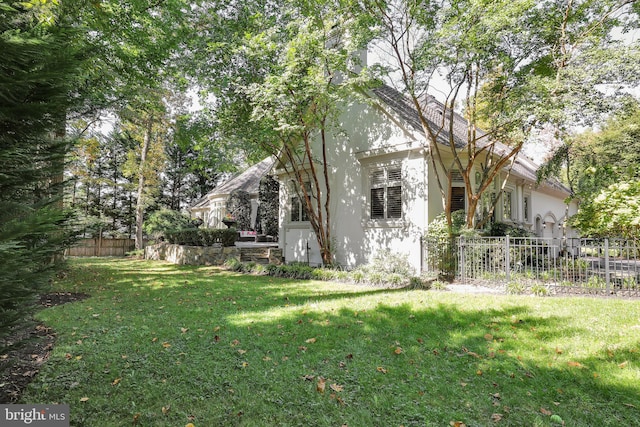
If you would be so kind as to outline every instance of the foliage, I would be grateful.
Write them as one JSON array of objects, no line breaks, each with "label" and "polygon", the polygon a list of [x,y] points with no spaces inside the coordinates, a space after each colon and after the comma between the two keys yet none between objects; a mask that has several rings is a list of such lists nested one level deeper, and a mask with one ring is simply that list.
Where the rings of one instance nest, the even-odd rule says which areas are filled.
[{"label": "foliage", "polygon": [[[417,110],[425,138],[429,143],[431,163],[443,202],[444,211],[450,213],[451,202],[452,168],[458,170],[464,181],[466,192],[466,227],[473,228],[484,194],[505,169],[510,170],[517,155],[533,130],[549,124],[560,131],[574,124],[584,111],[582,102],[599,98],[598,85],[620,82],[637,82],[638,73],[617,74],[617,80],[606,73],[590,73],[587,63],[592,63],[596,72],[599,64],[637,64],[636,56],[620,52],[614,60],[607,48],[613,45],[611,34],[614,27],[630,22],[635,16],[627,1],[607,0],[596,2],[588,0],[566,2],[521,0],[488,2],[479,0],[435,1],[417,3],[410,1],[375,1],[362,3],[356,14],[368,16],[388,57],[384,63],[390,71],[387,81],[409,95],[411,103]],[[454,109],[462,109],[466,120],[454,124]],[[426,96],[431,89],[445,99],[440,104]],[[441,118],[434,118],[428,108],[437,105]],[[605,51],[597,60],[589,60],[588,55],[596,51]],[[491,210],[479,221],[482,225],[491,218]],[[455,127],[467,134],[459,138],[455,138]],[[475,172],[481,175],[476,183]]]},{"label": "foliage", "polygon": [[192,228],[165,231],[165,236],[167,241],[172,244],[192,246],[211,246],[215,244],[220,244],[223,246],[234,246],[235,242],[237,239],[237,230],[234,228],[223,229],[197,228],[190,227]]},{"label": "foliage", "polygon": [[449,225],[446,214],[442,213],[435,218],[429,225],[424,237],[423,242],[425,246],[426,257],[425,261],[430,271],[434,271],[438,273],[439,278],[449,281],[454,279],[457,268],[457,246],[454,239],[463,232],[465,224],[465,211],[456,211],[451,216],[451,225]]},{"label": "foliage", "polygon": [[552,160],[549,167],[565,164],[568,169],[569,180],[575,192],[574,196],[579,202],[579,211],[571,220],[572,226],[577,227],[583,235],[592,237],[609,236],[632,238],[637,235],[638,225],[640,221],[640,215],[636,201],[640,176],[640,118],[640,108],[637,103],[632,108],[610,119],[601,130],[587,132],[575,136]]},{"label": "foliage", "polygon": [[525,283],[521,281],[514,281],[512,280],[506,284],[506,291],[508,294],[517,295],[524,294],[526,291],[527,287]]},{"label": "foliage", "polygon": [[275,178],[270,175],[266,175],[260,182],[258,197],[259,203],[257,216],[261,233],[271,236],[277,239],[279,232],[279,183]]},{"label": "foliage", "polygon": [[309,223],[315,234],[324,264],[333,264],[332,239],[331,205],[330,170],[327,161],[327,138],[337,124],[337,117],[345,100],[357,97],[356,86],[368,80],[364,73],[358,76],[349,71],[356,55],[352,54],[363,45],[355,46],[360,39],[359,27],[336,5],[325,2],[288,2],[290,3],[244,4],[234,18],[224,23],[229,31],[214,34],[214,38],[227,48],[225,52],[231,60],[224,60],[217,71],[206,83],[216,94],[218,116],[225,138],[237,139],[241,134],[243,142],[255,152],[261,152],[277,157],[279,163],[293,183],[292,188],[308,215]]},{"label": "foliage", "polygon": [[241,230],[250,230],[254,227],[251,226],[251,197],[249,193],[243,190],[234,190],[229,196],[227,200],[226,211],[237,223],[237,228]]},{"label": "foliage", "polygon": [[144,232],[156,239],[165,237],[166,233],[176,230],[182,230],[192,228],[196,228],[193,223],[192,219],[187,215],[181,212],[164,208],[154,212],[149,216],[144,225]]},{"label": "foliage", "polygon": [[12,6],[0,1],[0,52],[2,52],[0,88],[0,229],[0,337],[7,333],[11,326],[22,319],[33,309],[36,294],[48,289],[49,281],[60,264],[62,251],[71,244],[73,237],[72,225],[73,215],[63,209],[61,197],[64,157],[70,143],[62,138],[65,112],[75,105],[67,95],[73,88],[71,81],[77,76],[82,63],[72,42],[77,35],[73,30],[54,25],[59,12],[54,4],[26,4],[17,2]]},{"label": "foliage", "polygon": [[636,239],[640,232],[640,179],[629,181],[623,181],[613,184],[602,190],[591,200],[581,205],[581,209],[571,219],[571,224],[579,229],[585,236],[602,237],[620,237],[630,239]]},{"label": "foliage", "polygon": [[488,230],[484,233],[486,236],[499,237],[503,236],[518,237],[533,237],[535,233],[513,224],[504,223],[500,222],[492,222]]}]

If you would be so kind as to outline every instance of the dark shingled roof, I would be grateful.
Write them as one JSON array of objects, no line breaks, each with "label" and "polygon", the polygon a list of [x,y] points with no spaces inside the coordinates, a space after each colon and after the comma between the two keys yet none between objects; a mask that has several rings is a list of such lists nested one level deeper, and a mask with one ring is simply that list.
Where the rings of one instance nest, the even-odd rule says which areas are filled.
[{"label": "dark shingled roof", "polygon": [[[409,125],[419,132],[423,131],[418,113],[410,97],[387,85],[383,85],[373,89],[373,93],[386,105]],[[427,95],[421,101],[422,110],[433,129],[441,129],[437,136],[437,141],[444,145],[450,145],[449,117],[443,117],[446,110],[446,115],[450,116],[451,110],[445,108],[444,104],[436,100],[433,96]],[[535,162],[522,154],[518,154],[512,166],[512,173],[534,182],[538,179],[536,173],[539,167]],[[467,144],[467,120],[458,113],[453,113],[453,140],[456,148],[464,148]],[[568,193],[569,189],[558,181],[554,179],[547,179],[543,184],[548,187]],[[498,155],[504,155],[510,152],[511,148],[500,142],[495,142],[494,152]],[[478,147],[487,146],[490,141],[486,138],[482,138],[477,143]],[[478,128],[476,136],[480,137],[487,134]]]},{"label": "dark shingled roof", "polygon": [[269,157],[250,167],[243,172],[237,175],[216,187],[192,206],[194,208],[203,207],[208,204],[210,196],[221,195],[226,195],[237,190],[242,190],[252,194],[257,194],[258,192],[260,181],[272,168],[275,162],[274,157]]}]

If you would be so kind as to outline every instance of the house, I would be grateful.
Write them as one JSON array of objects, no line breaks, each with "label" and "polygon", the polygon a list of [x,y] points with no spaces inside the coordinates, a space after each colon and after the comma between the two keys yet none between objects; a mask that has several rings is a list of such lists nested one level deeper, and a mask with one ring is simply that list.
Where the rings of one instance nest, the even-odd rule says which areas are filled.
[{"label": "house", "polygon": [[232,192],[240,190],[249,193],[251,200],[251,222],[255,228],[258,206],[258,192],[261,179],[270,172],[274,164],[274,159],[269,157],[254,165],[237,175],[217,186],[198,201],[189,209],[192,217],[203,219],[203,227],[214,228],[226,228],[222,221],[226,213],[227,200]]},{"label": "house", "polygon": [[[376,254],[385,251],[405,255],[417,272],[422,266],[422,239],[431,221],[445,210],[430,158],[429,145],[425,139],[417,113],[409,99],[390,86],[382,86],[369,93],[370,103],[354,101],[345,106],[338,123],[341,132],[331,133],[326,161],[330,171],[332,232],[335,261],[347,269],[369,262]],[[573,232],[565,227],[565,220],[576,211],[576,205],[566,205],[564,201],[569,195],[569,190],[557,182],[549,180],[536,186],[537,164],[520,154],[510,166],[510,174],[506,167],[487,192],[488,197],[500,198],[494,211],[494,220],[525,227],[541,237],[560,237]],[[323,263],[314,232],[306,219],[295,189],[295,181],[279,168],[280,192],[280,244],[286,262],[300,261],[315,265]],[[465,186],[455,169],[452,173],[452,211],[466,208]],[[453,129],[455,145],[461,148],[466,142],[467,125],[464,118],[456,115]],[[428,121],[442,120],[443,106],[430,96],[423,101],[427,103]],[[439,144],[448,144],[447,125],[440,135]],[[480,171],[471,175],[478,181]],[[497,144],[498,150],[508,148]]]}]

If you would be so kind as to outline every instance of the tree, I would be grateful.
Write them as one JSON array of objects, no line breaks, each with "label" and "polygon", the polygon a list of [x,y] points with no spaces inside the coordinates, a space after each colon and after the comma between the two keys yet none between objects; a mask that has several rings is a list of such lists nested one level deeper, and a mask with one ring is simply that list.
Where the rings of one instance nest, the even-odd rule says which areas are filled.
[{"label": "tree", "polygon": [[[418,114],[429,149],[431,161],[450,226],[452,173],[458,170],[465,184],[467,214],[466,227],[480,226],[488,220],[492,208],[483,219],[475,217],[486,196],[485,192],[504,170],[510,171],[512,164],[534,127],[549,123],[561,128],[567,126],[567,111],[579,107],[565,92],[569,66],[577,64],[587,48],[607,46],[612,28],[620,22],[619,16],[628,11],[629,1],[572,1],[566,2],[521,0],[488,2],[479,0],[414,2],[373,0],[363,2],[359,13],[368,14],[380,33],[379,42],[390,49],[389,80],[396,83],[403,93],[408,93]],[[432,117],[427,92],[438,76],[442,76],[446,84],[440,117]],[[455,107],[462,107],[465,119],[466,141],[457,141],[454,135]],[[590,81],[586,91],[592,90],[597,81]],[[474,171],[481,173],[477,183]]]},{"label": "tree", "polygon": [[279,216],[279,183],[272,175],[267,175],[260,180],[258,199],[258,212],[257,214],[259,230],[264,234],[277,238],[279,233],[278,214]]},{"label": "tree", "polygon": [[579,229],[585,236],[594,237],[619,237],[629,239],[637,239],[640,232],[640,179],[621,181],[610,185],[606,188],[601,190],[593,199],[583,205],[577,214],[571,218],[571,224]]},{"label": "tree", "polygon": [[45,288],[59,260],[58,255],[69,245],[73,236],[70,222],[71,216],[61,208],[59,171],[69,142],[55,136],[61,125],[61,113],[72,107],[74,101],[67,96],[72,87],[71,81],[79,71],[81,63],[73,43],[77,34],[56,24],[59,10],[50,3],[21,3],[12,6],[0,1],[0,50],[3,56],[0,67],[0,162],[2,169],[0,180],[0,335],[4,335],[10,326],[21,319],[33,307],[34,295]]},{"label": "tree", "polygon": [[251,223],[251,199],[249,193],[243,190],[235,190],[229,195],[226,206],[227,213],[231,215],[237,223],[236,227],[241,230],[249,230],[252,228]]},{"label": "tree", "polygon": [[266,19],[281,23],[266,32],[254,22],[243,29],[236,46],[227,48],[238,71],[225,69],[221,92],[217,100],[217,111],[221,130],[227,135],[241,135],[245,144],[256,147],[253,151],[275,156],[293,182],[293,189],[301,201],[320,248],[323,263],[328,265],[333,262],[331,243],[331,192],[328,166],[326,160],[328,134],[333,130],[334,120],[349,96],[357,96],[356,88],[368,79],[366,75],[355,76],[348,72],[357,39],[344,37],[353,24],[341,18],[335,4],[319,2],[313,5],[306,4],[298,8],[287,5],[273,15],[261,14],[258,19],[262,25]]},{"label": "tree", "polygon": [[135,142],[135,150],[130,151],[125,166],[125,175],[137,179],[135,218],[136,229],[135,238],[136,249],[144,249],[143,232],[143,226],[145,210],[158,194],[160,185],[160,174],[165,163],[165,146],[168,133],[164,107],[157,98],[154,106],[149,100],[144,102],[145,107],[138,109],[133,108],[127,111],[122,115],[128,119],[123,125],[123,129],[131,140]]},{"label": "tree", "polygon": [[640,215],[637,200],[640,178],[640,103],[633,108],[610,119],[601,130],[585,132],[574,136],[565,146],[564,156],[568,167],[568,178],[574,191],[574,196],[579,202],[579,211],[572,219],[572,226],[577,227],[584,236],[601,236],[610,235],[631,238],[637,237]]}]

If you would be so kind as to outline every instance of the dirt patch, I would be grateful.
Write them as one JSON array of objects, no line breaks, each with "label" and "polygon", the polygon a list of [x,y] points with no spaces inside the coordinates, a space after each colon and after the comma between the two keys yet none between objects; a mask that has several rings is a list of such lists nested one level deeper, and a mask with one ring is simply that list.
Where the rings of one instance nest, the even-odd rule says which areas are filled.
[{"label": "dirt patch", "polygon": [[[25,387],[30,383],[38,372],[40,366],[47,360],[55,342],[56,336],[55,332],[50,328],[33,320],[30,320],[15,327],[11,333],[0,341],[0,349],[4,349],[4,353],[0,355],[0,404],[13,403],[17,401]],[[64,292],[41,295],[38,301],[39,306],[46,308],[71,302],[79,301],[88,298],[89,294]]]}]

